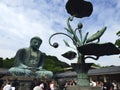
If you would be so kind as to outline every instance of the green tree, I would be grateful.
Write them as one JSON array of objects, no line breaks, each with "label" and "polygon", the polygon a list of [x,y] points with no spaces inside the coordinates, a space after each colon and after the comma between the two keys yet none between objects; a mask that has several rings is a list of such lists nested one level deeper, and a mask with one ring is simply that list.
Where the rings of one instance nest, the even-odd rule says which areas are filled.
[{"label": "green tree", "polygon": [[[119,31],[115,34],[119,37],[118,38],[115,43],[115,45],[117,45],[120,50],[120,37],[119,39],[120,35],[120,31]],[[119,57],[120,59],[120,56]]]},{"label": "green tree", "polygon": [[3,60],[3,68],[9,68],[13,66],[14,62],[14,58],[9,58],[11,59],[7,58]]},{"label": "green tree", "polygon": [[115,45],[119,46],[117,47],[120,48],[120,37],[119,39],[120,35],[120,31],[119,31],[115,34],[119,37],[118,38],[115,43]]},{"label": "green tree", "polygon": [[3,59],[4,58],[0,57],[0,67],[3,67]]},{"label": "green tree", "polygon": [[61,61],[56,58],[58,57],[52,56],[47,56],[47,59],[46,57],[44,68],[48,70],[55,72],[53,73],[63,71],[65,70],[63,69],[70,66],[67,64],[68,63],[62,62]]}]

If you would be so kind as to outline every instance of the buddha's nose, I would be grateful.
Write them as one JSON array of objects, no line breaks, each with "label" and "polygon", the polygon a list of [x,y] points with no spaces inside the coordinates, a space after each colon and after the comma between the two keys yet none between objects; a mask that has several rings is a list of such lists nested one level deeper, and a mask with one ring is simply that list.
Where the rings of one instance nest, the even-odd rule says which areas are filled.
[{"label": "buddha's nose", "polygon": [[40,44],[37,42],[36,41],[35,46],[38,46]]}]

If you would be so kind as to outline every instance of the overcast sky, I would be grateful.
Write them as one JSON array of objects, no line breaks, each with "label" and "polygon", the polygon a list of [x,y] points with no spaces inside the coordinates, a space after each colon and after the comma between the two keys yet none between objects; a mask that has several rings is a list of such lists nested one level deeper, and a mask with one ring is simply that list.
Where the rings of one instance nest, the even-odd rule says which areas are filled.
[{"label": "overcast sky", "polygon": [[[0,51],[0,57],[6,58],[7,57],[9,58],[14,57],[18,49],[25,47],[29,47],[29,43],[30,39],[34,36],[40,36],[43,41],[42,46],[41,44],[40,50],[44,52],[48,55],[52,55],[57,56],[59,60],[66,62],[69,64],[74,63],[76,63],[76,59],[70,61],[61,56],[64,52],[71,50],[71,48],[68,48],[64,45],[63,40],[64,39],[68,40],[71,44],[71,40],[70,40],[64,36],[60,35],[61,36],[56,36],[52,39],[52,43],[54,42],[58,42],[60,43],[59,48],[55,49],[54,48],[50,46],[48,41],[50,36],[55,33],[60,32],[65,32],[64,27],[66,27],[66,23],[67,19],[70,15],[67,12],[65,8],[65,3],[66,5],[67,0],[0,0]],[[119,38],[116,35],[116,31],[117,33],[120,29],[120,1],[118,0],[89,0],[93,5],[93,11],[90,17],[86,17],[81,19],[75,18],[72,23],[74,29],[75,27],[76,29],[77,23],[82,22],[83,26],[82,30],[84,35],[87,31],[90,34],[88,35],[96,33],[98,29],[99,30],[105,26],[107,26],[107,29],[101,38],[101,43],[108,42],[116,43],[115,42],[115,40]],[[98,64],[102,66],[111,65],[120,65],[120,59],[118,55],[114,55],[110,56],[103,56],[101,57],[96,61],[89,59],[86,60],[86,62],[92,62]]]}]

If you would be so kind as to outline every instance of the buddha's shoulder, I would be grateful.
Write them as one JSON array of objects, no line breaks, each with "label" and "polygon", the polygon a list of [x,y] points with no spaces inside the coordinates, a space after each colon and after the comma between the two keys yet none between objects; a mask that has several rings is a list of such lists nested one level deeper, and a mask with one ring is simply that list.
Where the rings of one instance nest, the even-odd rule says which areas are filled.
[{"label": "buddha's shoulder", "polygon": [[39,55],[40,54],[44,56],[46,56],[46,53],[39,51]]},{"label": "buddha's shoulder", "polygon": [[29,52],[31,50],[28,48],[22,48],[17,51],[19,52]]}]

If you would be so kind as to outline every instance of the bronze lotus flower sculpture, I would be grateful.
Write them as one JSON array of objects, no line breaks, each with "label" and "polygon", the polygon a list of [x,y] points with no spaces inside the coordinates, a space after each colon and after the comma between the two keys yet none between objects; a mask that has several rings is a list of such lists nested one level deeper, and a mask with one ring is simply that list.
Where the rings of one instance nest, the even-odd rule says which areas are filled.
[{"label": "bronze lotus flower sculpture", "polygon": [[[84,61],[88,58],[95,59],[93,60],[98,60],[100,56],[109,55],[120,54],[120,50],[119,47],[120,45],[119,40],[120,39],[116,40],[116,45],[109,42],[105,43],[99,43],[100,41],[101,36],[103,35],[107,28],[106,26],[101,29],[95,33],[88,37],[89,32],[85,33],[85,35],[82,34],[82,30],[83,26],[82,23],[78,23],[77,27],[74,30],[72,27],[70,23],[73,19],[74,17],[78,18],[89,17],[91,14],[93,10],[93,6],[89,1],[81,0],[68,0],[68,2],[66,4],[66,8],[67,12],[71,15],[68,19],[67,22],[67,27],[63,28],[67,31],[67,33],[59,32],[52,35],[51,36],[49,39],[49,43],[52,47],[56,48],[60,45],[56,42],[52,44],[51,41],[51,39],[53,36],[61,34],[62,35],[66,36],[71,39],[74,47],[71,46],[71,43],[67,43],[69,42],[65,40],[63,40],[65,45],[68,47],[73,49],[77,51],[76,52],[72,51],[65,52],[62,56],[70,60],[71,60],[77,57],[77,63],[72,63],[71,65],[73,68],[77,73],[77,85],[80,86],[89,86],[89,82],[87,73],[93,63],[87,63]],[[120,32],[119,33],[120,35]]]},{"label": "bronze lotus flower sculpture", "polygon": [[93,10],[93,6],[90,2],[82,0],[68,0],[68,2],[66,4],[66,9],[69,14],[78,18],[86,17],[90,16]]}]

